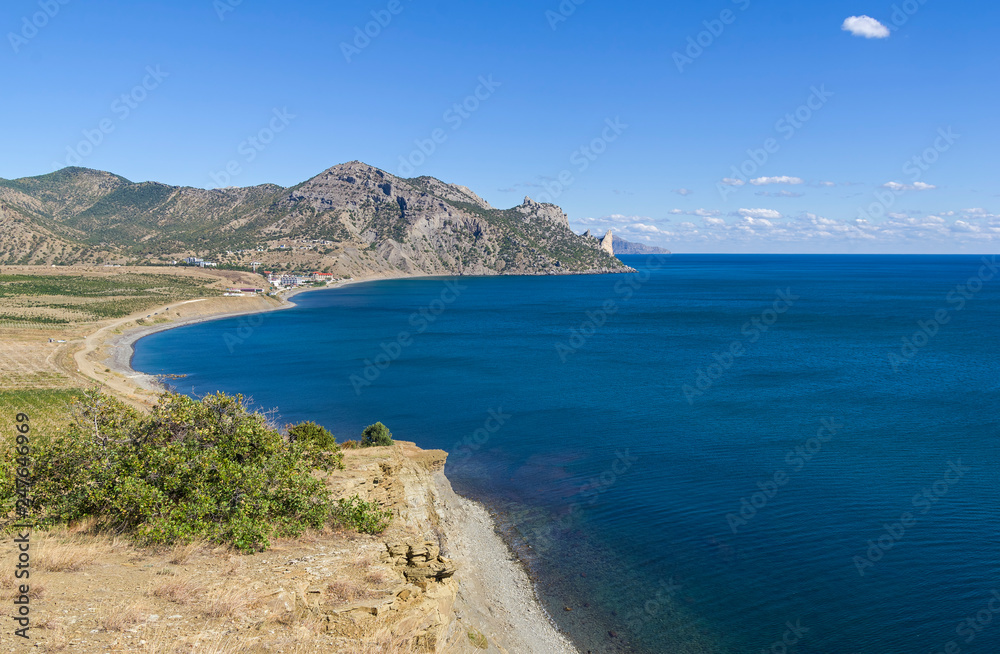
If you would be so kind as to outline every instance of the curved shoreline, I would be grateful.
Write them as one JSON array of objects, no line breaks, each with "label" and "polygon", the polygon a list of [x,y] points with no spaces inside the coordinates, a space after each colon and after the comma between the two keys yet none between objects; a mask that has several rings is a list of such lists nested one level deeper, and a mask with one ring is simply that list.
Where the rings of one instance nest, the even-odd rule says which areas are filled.
[{"label": "curved shoreline", "polygon": [[[453,617],[457,624],[462,624],[466,614],[474,614],[480,624],[489,625],[489,640],[505,647],[500,651],[521,652],[528,654],[581,654],[541,602],[526,562],[519,558],[503,536],[496,521],[484,504],[457,494],[442,470],[434,479],[443,514],[445,542],[463,564],[459,594]],[[111,370],[124,376],[133,384],[147,391],[157,393],[166,389],[158,377],[134,370],[132,363],[137,341],[153,334],[185,326],[240,316],[267,313],[298,306],[290,299],[301,293],[334,289],[367,282],[415,278],[407,275],[353,280],[334,286],[296,289],[282,296],[278,305],[183,318],[175,321],[132,328],[103,341],[110,353],[104,363]],[[115,326],[110,324],[99,331]]]},{"label": "curved shoreline", "polygon": [[[269,308],[254,307],[241,311],[233,311],[205,316],[195,316],[165,323],[139,327],[126,331],[107,341],[111,357],[105,361],[111,370],[124,375],[147,390],[159,391],[166,390],[155,376],[137,371],[131,366],[135,355],[135,344],[143,338],[160,332],[191,325],[246,315],[253,315],[292,308],[298,305],[290,301],[295,295],[314,290],[325,290],[321,288],[308,288],[306,289],[295,289],[281,298],[282,304]],[[347,282],[333,288],[340,288],[357,282]]]}]

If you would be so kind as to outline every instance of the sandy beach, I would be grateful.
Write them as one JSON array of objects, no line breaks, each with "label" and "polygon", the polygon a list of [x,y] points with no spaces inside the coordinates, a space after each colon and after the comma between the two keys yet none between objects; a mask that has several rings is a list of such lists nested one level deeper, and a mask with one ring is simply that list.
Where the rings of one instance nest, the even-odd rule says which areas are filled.
[{"label": "sandy beach", "polygon": [[538,600],[533,586],[524,568],[497,531],[495,523],[482,505],[456,494],[442,471],[434,474],[437,494],[444,510],[440,510],[444,540],[443,550],[460,566],[459,587],[455,608],[457,621],[477,624],[490,641],[501,645],[506,652],[532,654],[578,654],[577,650],[557,628]]}]

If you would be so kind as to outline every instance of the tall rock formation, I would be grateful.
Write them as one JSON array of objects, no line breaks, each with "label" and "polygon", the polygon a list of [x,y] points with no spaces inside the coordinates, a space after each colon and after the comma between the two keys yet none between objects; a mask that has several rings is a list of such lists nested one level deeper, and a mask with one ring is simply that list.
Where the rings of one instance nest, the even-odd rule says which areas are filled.
[{"label": "tall rock formation", "polygon": [[599,242],[601,250],[614,257],[613,240],[613,235],[611,230],[609,229],[603,238]]}]

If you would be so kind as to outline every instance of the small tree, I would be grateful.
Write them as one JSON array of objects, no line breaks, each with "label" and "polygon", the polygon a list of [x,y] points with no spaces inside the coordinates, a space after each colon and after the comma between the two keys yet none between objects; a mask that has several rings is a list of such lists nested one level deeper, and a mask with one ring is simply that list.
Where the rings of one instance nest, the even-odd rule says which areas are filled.
[{"label": "small tree", "polygon": [[392,435],[386,426],[382,422],[378,422],[365,428],[362,434],[362,447],[391,446],[393,443]]},{"label": "small tree", "polygon": [[310,458],[311,463],[318,468],[329,472],[335,469],[344,469],[343,454],[333,434],[322,426],[310,421],[291,426],[288,430],[288,440],[291,445],[301,447],[306,456]]},{"label": "small tree", "polygon": [[314,422],[309,421],[292,426],[288,429],[289,441],[293,443],[299,442],[306,444],[314,445],[321,450],[330,451],[336,450],[338,446],[335,437],[330,431]]}]

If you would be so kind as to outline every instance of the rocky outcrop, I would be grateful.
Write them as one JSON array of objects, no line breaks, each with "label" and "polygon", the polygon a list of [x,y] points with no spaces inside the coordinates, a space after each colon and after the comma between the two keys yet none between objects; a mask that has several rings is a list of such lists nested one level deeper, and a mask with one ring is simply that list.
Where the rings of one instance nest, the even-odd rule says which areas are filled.
[{"label": "rocky outcrop", "polygon": [[431,540],[417,544],[409,542],[386,544],[388,561],[399,570],[407,581],[425,590],[434,583],[439,583],[454,576],[456,569],[450,560],[440,555],[440,546]]},{"label": "rocky outcrop", "polygon": [[613,237],[612,231],[609,229],[603,238],[600,239],[600,248],[609,255],[614,256]]},{"label": "rocky outcrop", "polygon": [[529,197],[525,197],[524,202],[514,210],[522,214],[528,219],[536,219],[545,220],[567,228],[569,227],[569,220],[567,215],[558,206],[547,203],[540,203],[533,200]]},{"label": "rocky outcrop", "polygon": [[[382,583],[366,597],[345,603],[342,598],[325,592],[326,579],[303,581],[274,593],[267,606],[277,613],[287,613],[319,625],[324,633],[349,640],[362,638],[380,629],[392,634],[393,642],[409,644],[415,652],[438,653],[445,651],[456,635],[454,608],[458,592],[457,566],[443,555],[436,525],[440,522],[433,474],[443,467],[447,454],[434,450],[422,450],[410,443],[398,441],[392,448],[373,448],[358,452],[348,451],[347,471],[331,478],[332,489],[340,496],[357,494],[390,510],[393,514],[391,526],[381,537],[381,554],[376,560]],[[307,571],[327,569],[323,555],[312,557]]]}]

